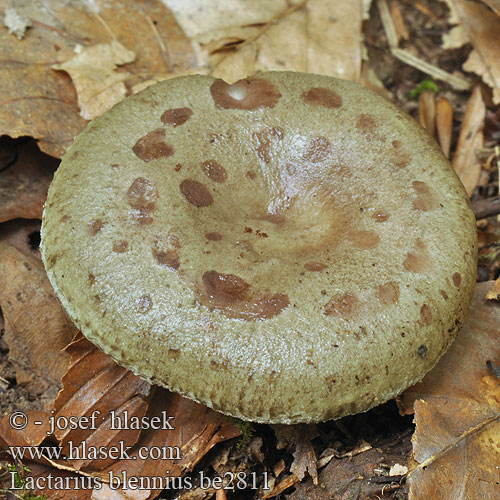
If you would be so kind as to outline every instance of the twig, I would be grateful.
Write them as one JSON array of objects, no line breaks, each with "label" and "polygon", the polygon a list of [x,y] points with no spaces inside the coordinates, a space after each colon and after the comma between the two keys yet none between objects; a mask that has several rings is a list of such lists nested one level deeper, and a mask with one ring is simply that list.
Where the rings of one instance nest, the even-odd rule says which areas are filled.
[{"label": "twig", "polygon": [[483,219],[492,216],[500,214],[500,196],[497,196],[489,198],[472,201],[472,208],[477,219]]},{"label": "twig", "polygon": [[409,65],[414,67],[436,79],[444,81],[451,85],[454,89],[465,91],[471,89],[471,84],[465,79],[447,72],[429,63],[418,58],[406,50],[398,48],[393,48],[391,51],[396,58]]},{"label": "twig", "polygon": [[398,43],[398,36],[396,30],[390,11],[389,7],[386,0],[377,0],[377,5],[380,15],[383,27],[388,40],[389,46],[391,49],[397,47]]}]

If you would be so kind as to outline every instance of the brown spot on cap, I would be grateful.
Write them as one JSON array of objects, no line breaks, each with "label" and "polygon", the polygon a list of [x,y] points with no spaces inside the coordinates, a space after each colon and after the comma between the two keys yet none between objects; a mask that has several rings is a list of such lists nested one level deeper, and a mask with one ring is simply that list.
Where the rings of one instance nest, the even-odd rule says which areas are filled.
[{"label": "brown spot on cap", "polygon": [[128,247],[128,242],[126,241],[118,241],[113,244],[113,251],[117,253],[123,253],[127,251]]},{"label": "brown spot on cap", "polygon": [[168,351],[167,356],[170,359],[176,359],[178,358],[180,354],[180,350],[178,349],[174,349],[170,348]]},{"label": "brown spot on cap", "polygon": [[284,134],[282,128],[278,127],[274,127],[270,128],[266,128],[258,132],[253,132],[252,137],[256,145],[257,155],[260,159],[266,163],[269,163],[271,160],[271,151],[275,143],[282,140]]},{"label": "brown spot on cap", "polygon": [[378,211],[372,215],[372,217],[375,221],[376,222],[384,222],[388,220],[389,216],[390,215],[386,213],[381,211]]},{"label": "brown spot on cap", "polygon": [[264,220],[274,224],[279,225],[285,223],[286,219],[285,215],[279,214],[268,213],[258,219],[263,220]]},{"label": "brown spot on cap", "polygon": [[198,207],[207,207],[213,203],[213,198],[210,192],[207,187],[203,184],[195,180],[190,179],[186,179],[181,182],[180,187],[181,192],[188,202]]},{"label": "brown spot on cap", "polygon": [[356,126],[357,129],[364,133],[373,133],[377,127],[375,117],[369,114],[361,114],[358,119]]},{"label": "brown spot on cap", "polygon": [[439,207],[439,202],[433,189],[423,182],[419,181],[414,181],[412,185],[418,196],[413,200],[413,209],[418,210],[426,211],[433,210]]},{"label": "brown spot on cap", "polygon": [[287,295],[283,294],[272,294],[268,292],[257,291],[253,293],[249,284],[241,278],[233,274],[224,274],[213,271],[209,271],[203,274],[202,280],[208,300],[204,296],[200,297],[203,303],[209,306],[220,310],[230,317],[248,320],[261,320],[268,319],[278,314],[289,305],[289,300]]},{"label": "brown spot on cap", "polygon": [[164,265],[175,270],[177,270],[180,266],[180,258],[176,250],[170,249],[163,251],[158,250],[155,248],[153,248],[153,253],[156,259],[159,264]]},{"label": "brown spot on cap", "polygon": [[415,252],[411,252],[407,253],[407,257],[403,263],[403,267],[408,271],[416,273],[421,273],[425,272],[429,270],[431,261],[429,253],[423,240],[417,237],[416,244],[417,249]]},{"label": "brown spot on cap", "polygon": [[134,209],[131,214],[132,218],[141,225],[151,224],[153,222],[153,218],[151,215],[155,208],[158,194],[156,186],[148,180],[143,178],[136,178],[126,193],[129,205]]},{"label": "brown spot on cap", "polygon": [[134,180],[127,192],[128,203],[131,207],[145,212],[149,212],[154,210],[158,193],[156,186],[147,179],[141,177]]},{"label": "brown spot on cap", "polygon": [[165,142],[165,130],[161,128],[155,130],[140,138],[132,148],[134,153],[141,159],[146,162],[163,157],[168,157],[172,155],[174,151],[172,146]]},{"label": "brown spot on cap", "polygon": [[319,262],[309,262],[304,265],[304,268],[309,271],[314,272],[320,271],[328,267],[327,266],[327,265],[323,263]]},{"label": "brown spot on cap", "polygon": [[406,168],[410,163],[410,158],[408,154],[403,147],[403,142],[399,140],[395,140],[391,142],[394,149],[392,153],[392,160],[394,165],[400,168]]},{"label": "brown spot on cap", "polygon": [[227,178],[227,173],[225,169],[221,164],[214,160],[209,160],[202,163],[201,166],[202,169],[209,179],[215,182],[220,183],[224,183]]},{"label": "brown spot on cap", "polygon": [[341,296],[332,297],[330,301],[326,304],[325,309],[325,315],[330,316],[336,316],[341,317],[345,319],[351,318],[356,315],[359,309],[360,304],[359,300],[356,295],[350,293],[346,293]]},{"label": "brown spot on cap", "polygon": [[210,87],[210,91],[215,104],[218,108],[227,109],[234,109],[253,110],[262,107],[274,107],[277,103],[281,96],[277,89],[270,81],[260,78],[248,78],[237,81],[231,85],[220,79],[216,79]]},{"label": "brown spot on cap", "polygon": [[307,147],[304,155],[304,159],[313,163],[317,163],[326,160],[330,156],[331,152],[331,145],[329,141],[324,137],[314,137],[309,143]]},{"label": "brown spot on cap", "polygon": [[444,290],[440,290],[440,293],[445,300],[448,300],[448,296],[446,292]]},{"label": "brown spot on cap", "polygon": [[138,304],[138,311],[141,313],[145,313],[149,311],[152,307],[152,302],[151,298],[147,295],[144,295],[139,299]]},{"label": "brown spot on cap", "polygon": [[461,275],[459,272],[455,272],[457,273],[454,273],[452,278],[455,286],[458,287],[461,285],[462,277],[461,279]]},{"label": "brown spot on cap", "polygon": [[312,88],[302,94],[302,99],[307,103],[311,105],[319,106],[323,106],[329,108],[338,108],[342,106],[342,100],[341,96],[334,91],[326,88],[316,87],[317,88]]},{"label": "brown spot on cap", "polygon": [[358,248],[365,249],[372,249],[378,246],[380,241],[380,237],[374,231],[366,230],[361,230],[359,231],[353,231],[348,234],[348,238],[352,245]]},{"label": "brown spot on cap", "polygon": [[88,273],[88,280],[90,285],[94,284],[96,279],[94,274],[92,273]]},{"label": "brown spot on cap", "polygon": [[178,237],[174,234],[160,234],[155,240],[152,249],[153,254],[155,258],[160,265],[164,265],[172,269],[177,270],[180,266],[180,259],[178,250],[181,246]]},{"label": "brown spot on cap", "polygon": [[245,280],[233,274],[223,274],[212,270],[204,273],[202,277],[202,281],[209,296],[214,299],[229,303],[243,300],[247,296],[250,286]]},{"label": "brown spot on cap", "polygon": [[248,170],[245,175],[246,175],[246,177],[253,180],[254,178],[255,180],[256,175],[254,171],[252,170]]},{"label": "brown spot on cap", "polygon": [[394,304],[398,301],[400,293],[399,287],[396,282],[389,282],[382,285],[377,286],[377,297],[383,305],[387,305]]},{"label": "brown spot on cap", "polygon": [[433,314],[430,308],[427,304],[423,304],[420,310],[420,314],[423,321],[427,325],[431,323],[432,321]]},{"label": "brown spot on cap", "polygon": [[223,235],[217,232],[209,232],[205,234],[205,238],[210,241],[219,241],[223,239]]},{"label": "brown spot on cap", "polygon": [[104,224],[101,219],[97,219],[90,221],[87,225],[87,232],[91,235],[89,236],[94,236],[103,228]]},{"label": "brown spot on cap", "polygon": [[183,108],[169,109],[164,112],[161,117],[161,121],[166,125],[171,125],[175,127],[179,125],[183,124],[193,115],[193,111],[189,108],[185,107]]}]

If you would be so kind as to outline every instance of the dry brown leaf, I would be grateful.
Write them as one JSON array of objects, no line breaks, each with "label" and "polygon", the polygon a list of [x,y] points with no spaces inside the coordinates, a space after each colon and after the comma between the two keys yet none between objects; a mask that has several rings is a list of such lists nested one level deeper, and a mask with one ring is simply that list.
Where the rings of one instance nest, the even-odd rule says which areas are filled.
[{"label": "dry brown leaf", "polygon": [[376,92],[391,102],[394,102],[394,97],[392,93],[386,88],[372,67],[369,60],[363,60],[362,64],[361,77],[360,83],[367,88]]},{"label": "dry brown leaf", "polygon": [[382,488],[388,496],[390,492],[389,485],[394,482],[398,488],[402,477],[396,477],[389,478],[387,474],[390,469],[408,454],[410,446],[410,438],[409,434],[393,437],[391,441],[378,443],[377,447],[365,449],[361,452],[341,459],[333,458],[319,474],[319,484],[315,485],[310,478],[296,485],[296,490],[288,498],[292,500],[312,499],[317,500],[337,500],[391,498],[381,493]]},{"label": "dry brown leaf", "polygon": [[443,97],[438,97],[436,101],[436,127],[439,143],[444,154],[449,158],[453,131],[453,108],[449,100]]},{"label": "dry brown leaf", "polygon": [[436,116],[436,107],[435,92],[431,90],[425,90],[420,93],[418,100],[419,110],[419,120],[422,126],[435,138],[436,132],[435,122]]},{"label": "dry brown leaf", "polygon": [[134,61],[135,53],[129,50],[114,39],[111,43],[95,45],[84,49],[79,53],[64,63],[53,65],[53,69],[67,72],[71,77],[76,89],[81,116],[87,120],[94,118],[105,112],[124,98],[127,90],[123,80],[130,76],[128,72],[119,72],[115,71],[117,67]]},{"label": "dry brown leaf", "polygon": [[[442,36],[442,48],[446,50],[459,48],[469,42],[469,37],[466,30],[461,25],[457,25],[450,29],[450,31]],[[468,69],[464,67],[465,70],[469,71]]]},{"label": "dry brown leaf", "polygon": [[31,392],[40,394],[47,410],[56,396],[60,384],[61,378],[65,372],[69,357],[63,350],[71,340],[75,331],[72,324],[65,314],[52,289],[40,260],[33,256],[27,255],[4,243],[0,243],[0,276],[2,276],[2,285],[0,289],[0,304],[5,321],[5,339],[10,349],[9,359],[16,365],[17,384],[29,384]]},{"label": "dry brown leaf", "polygon": [[71,356],[71,361],[67,371],[62,380],[63,388],[54,404],[55,418],[86,417],[95,416],[93,428],[55,429],[54,434],[67,456],[70,444],[74,449],[79,448],[80,458],[65,463],[77,469],[101,470],[111,465],[115,460],[108,458],[91,460],[84,457],[84,449],[119,446],[121,441],[124,446],[133,446],[139,438],[140,429],[111,429],[111,411],[118,418],[124,418],[124,411],[132,419],[141,418],[145,415],[149,405],[147,400],[151,390],[150,384],[119,365],[83,337],[68,346],[67,351]]},{"label": "dry brown leaf", "polygon": [[500,0],[482,0],[485,4],[489,6],[496,14],[500,16]]},{"label": "dry brown leaf", "polygon": [[[34,410],[23,412],[27,418],[27,424],[25,428],[21,430],[15,430],[12,426],[10,420],[11,414],[6,415],[0,419],[0,447],[13,446],[38,446],[47,436],[50,432],[50,428],[49,421],[50,413],[43,411],[38,411]],[[16,422],[21,423],[22,419],[17,419]]]},{"label": "dry brown leaf", "polygon": [[16,151],[16,160],[0,172],[0,222],[17,218],[36,219],[41,219],[44,204],[48,188],[59,162],[54,158],[40,152],[35,142],[31,140],[26,142],[16,141],[14,146]]},{"label": "dry brown leaf", "polygon": [[459,136],[457,147],[453,159],[453,167],[463,184],[468,195],[471,196],[479,181],[481,170],[481,164],[476,155],[476,150],[483,146],[483,133],[485,114],[486,109],[479,86],[475,87],[467,104]]},{"label": "dry brown leaf", "polygon": [[480,55],[476,50],[472,50],[470,53],[468,58],[463,65],[463,69],[466,71],[472,72],[482,77],[483,81],[488,85],[493,88],[493,98],[494,102],[498,102],[500,96],[500,92],[495,88],[495,84],[488,69]]},{"label": "dry brown leaf", "polygon": [[[64,63],[75,56],[75,47],[89,47],[101,44],[109,44],[115,40],[136,54],[135,61],[124,68],[130,75],[124,82],[128,89],[159,74],[177,74],[195,67],[196,61],[191,44],[177,24],[174,17],[160,0],[141,0],[123,2],[119,0],[74,0],[69,3],[64,0],[51,0],[49,10],[44,3],[23,0],[16,0],[16,10],[32,21],[33,27],[26,32],[23,41],[9,34],[6,28],[0,31],[0,135],[5,134],[15,137],[30,136],[38,140],[42,150],[59,158],[76,135],[85,127],[87,122],[80,116],[74,87],[70,78],[63,72],[50,69],[55,64]],[[0,0],[0,12],[12,2]]]},{"label": "dry brown leaf", "polygon": [[[229,81],[235,81],[258,71],[277,70],[302,71],[323,74],[359,81],[361,70],[362,40],[361,33],[362,1],[340,2],[319,0],[295,1],[288,5],[284,2],[252,2],[252,7],[242,0],[220,2],[207,13],[205,21],[202,15],[192,15],[199,1],[187,4],[174,0],[166,0],[167,4],[173,9],[180,23],[197,43],[201,43],[204,50],[218,50],[221,46],[220,37],[226,40],[228,36],[249,36],[241,44],[228,51],[210,52],[209,63],[212,68],[211,74]],[[214,20],[213,11],[225,7],[225,15]],[[252,26],[259,22],[258,30],[243,32],[242,27]],[[238,10],[237,5],[244,6]],[[200,7],[205,12],[206,8]]]},{"label": "dry brown leaf", "polygon": [[0,241],[7,244],[28,255],[31,255],[41,259],[40,252],[38,248],[40,235],[39,233],[41,224],[39,220],[16,219],[0,224]]},{"label": "dry brown leaf", "polygon": [[499,278],[492,284],[491,288],[487,291],[486,298],[488,300],[498,300],[500,293],[500,278]]},{"label": "dry brown leaf", "polygon": [[269,492],[263,495],[263,499],[273,498],[279,495],[288,489],[300,482],[299,478],[294,474],[290,474],[282,480]]},{"label": "dry brown leaf", "polygon": [[[180,477],[192,469],[214,445],[220,442],[241,435],[241,430],[222,415],[215,412],[207,407],[160,388],[158,388],[150,405],[148,416],[160,416],[164,413],[174,418],[170,422],[174,429],[168,430],[145,431],[137,444],[129,453],[131,459],[117,462],[107,469],[99,474],[103,479],[107,479],[112,472],[116,477],[125,474],[129,477]],[[93,500],[135,500],[153,498],[160,490],[145,490],[122,489],[114,491],[111,497],[110,487],[103,487],[101,491],[94,491]],[[139,459],[139,449],[161,449],[168,450],[170,446],[179,450],[180,460],[160,460],[151,458]]]},{"label": "dry brown leaf", "polygon": [[271,3],[267,0],[254,0],[250,3],[246,0],[221,0],[217,2],[208,2],[204,0],[191,0],[187,2],[183,0],[162,0],[175,16],[185,33],[190,37],[202,37],[206,42],[210,36],[212,41],[215,34],[221,30],[238,29],[242,26],[250,26],[265,23],[287,8],[287,0],[275,0]]},{"label": "dry brown leaf", "polygon": [[500,17],[483,4],[467,0],[453,0],[461,24],[467,33],[468,37],[474,48],[476,53],[475,60],[468,59],[463,68],[468,71],[473,71],[480,75],[486,83],[492,87],[493,91],[493,100],[496,104],[500,103],[500,45],[498,42],[498,34],[500,31]]},{"label": "dry brown leaf", "polygon": [[313,430],[315,426],[301,424],[296,426],[295,425],[296,439],[296,447],[294,453],[293,452],[294,460],[290,467],[290,472],[296,476],[301,482],[307,472],[312,478],[314,483],[317,484],[317,461],[315,452],[311,442],[312,438],[317,435],[317,431]]},{"label": "dry brown leaf", "polygon": [[402,405],[406,413],[415,411],[416,430],[413,439],[413,458],[410,462],[409,473],[410,497],[414,500],[427,499],[454,500],[458,498],[493,500],[500,498],[499,466],[500,462],[500,379],[487,369],[487,360],[500,364],[500,304],[486,300],[485,295],[492,282],[477,284],[467,321],[449,350],[434,369],[418,384],[406,391],[402,398]]}]

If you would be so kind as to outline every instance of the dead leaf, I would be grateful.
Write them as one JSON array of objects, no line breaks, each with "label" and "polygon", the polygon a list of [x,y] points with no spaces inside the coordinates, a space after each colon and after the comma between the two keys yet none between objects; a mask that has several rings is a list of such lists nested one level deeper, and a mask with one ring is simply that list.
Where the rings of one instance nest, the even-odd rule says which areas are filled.
[{"label": "dead leaf", "polygon": [[483,4],[467,0],[453,0],[461,24],[467,33],[469,39],[473,46],[475,51],[464,65],[465,71],[472,71],[480,75],[487,84],[493,88],[493,100],[496,104],[500,103],[500,45],[498,42],[498,34],[500,30],[500,17]]},{"label": "dead leaf", "polygon": [[499,17],[500,15],[500,0],[482,0],[485,4],[489,6]]},{"label": "dead leaf", "polygon": [[[442,49],[454,49],[459,48],[469,42],[469,36],[464,28],[460,25],[455,25],[457,26],[452,27],[448,33],[443,34],[442,39]],[[469,72],[465,67],[463,68]]]},{"label": "dead leaf", "polygon": [[498,300],[500,293],[500,278],[493,283],[491,287],[488,291],[486,295],[486,299],[489,300]]},{"label": "dead leaf", "polygon": [[279,495],[288,489],[300,482],[299,478],[294,474],[290,474],[279,482],[270,492],[266,493],[263,497],[264,499],[273,498]]},{"label": "dead leaf", "polygon": [[455,170],[465,188],[468,195],[471,196],[479,181],[481,170],[481,164],[476,155],[476,150],[483,146],[483,131],[486,108],[482,98],[479,86],[475,87],[467,104],[460,132],[456,151],[452,163]]},{"label": "dead leaf", "polygon": [[409,482],[411,498],[415,500],[437,498],[442,500],[464,498],[498,499],[500,495],[499,469],[500,459],[500,379],[488,370],[486,362],[490,360],[500,364],[500,346],[498,340],[500,336],[500,304],[486,300],[484,296],[493,283],[488,282],[477,285],[467,321],[449,350],[434,369],[418,384],[409,389],[403,394],[402,403],[405,412],[415,411],[416,432],[413,438],[413,458],[410,462]]},{"label": "dead leaf", "polygon": [[315,426],[300,424],[295,426],[296,438],[296,445],[294,453],[293,452],[294,460],[290,467],[290,472],[296,476],[301,482],[307,473],[310,475],[316,485],[318,480],[317,471],[317,461],[315,452],[311,442],[312,438],[316,436],[317,432]]},{"label": "dead leaf", "polygon": [[[132,2],[122,2],[118,0],[74,0],[68,4],[66,0],[51,0],[49,9],[44,3],[16,0],[16,12],[32,21],[33,27],[27,31],[22,41],[9,34],[6,29],[0,30],[0,133],[14,137],[29,136],[37,139],[42,150],[59,158],[76,135],[88,124],[80,115],[74,86],[70,78],[64,72],[52,70],[51,66],[64,63],[75,56],[75,49],[95,46],[99,44],[110,44],[115,41],[135,53],[135,61],[123,68],[130,75],[123,81],[127,89],[162,74],[178,74],[197,66],[193,48],[168,9],[160,0],[139,0]],[[9,0],[0,0],[0,11],[10,6]]]},{"label": "dead leaf", "polygon": [[438,97],[436,101],[436,127],[439,143],[444,154],[449,158],[452,139],[453,127],[453,108],[449,100],[443,97]]},{"label": "dead leaf", "polygon": [[418,100],[419,110],[419,120],[422,126],[435,138],[436,132],[435,122],[436,118],[436,107],[435,92],[431,90],[425,90],[420,93]]},{"label": "dead leaf", "polygon": [[25,254],[34,256],[41,260],[41,256],[39,251],[40,231],[41,221],[37,220],[16,219],[2,223],[0,226],[0,242],[2,242],[12,246]]},{"label": "dead leaf", "polygon": [[[50,432],[49,418],[50,414],[44,411],[38,411],[35,410],[23,412],[27,419],[27,426],[21,430],[15,430],[12,426],[10,420],[11,414],[6,415],[0,419],[0,446],[4,447],[9,446],[38,446],[47,436]],[[15,422],[22,423],[21,418]]]},{"label": "dead leaf", "polygon": [[75,331],[71,321],[67,318],[48,281],[42,264],[38,258],[22,253],[18,250],[4,243],[0,243],[0,276],[2,276],[2,287],[0,287],[0,304],[5,321],[5,339],[10,349],[9,359],[16,365],[17,384],[28,384],[34,393],[38,393],[48,409],[56,395],[69,358],[63,350],[71,340]]},{"label": "dead leaf", "polygon": [[310,478],[295,486],[296,490],[288,498],[292,500],[312,499],[321,500],[340,499],[338,500],[382,498],[382,490],[387,494],[400,488],[401,476],[390,477],[389,472],[391,467],[405,459],[410,449],[409,431],[406,435],[394,437],[383,442],[378,443],[376,447],[368,449],[364,452],[340,459],[332,459],[328,464],[319,474],[319,484],[315,485]]},{"label": "dead leaf", "polygon": [[77,93],[81,116],[86,120],[90,120],[102,114],[124,98],[127,90],[123,81],[131,74],[127,72],[119,72],[115,71],[117,67],[134,61],[135,53],[129,50],[114,39],[111,43],[99,44],[86,48],[65,63],[53,65],[53,69],[67,72],[71,77]]},{"label": "dead leaf", "polygon": [[[192,470],[195,466],[216,443],[241,435],[241,430],[236,425],[230,422],[223,416],[204,406],[163,389],[158,388],[152,401],[148,413],[149,417],[165,415],[173,417],[170,423],[174,429],[156,430],[145,431],[136,445],[129,453],[131,459],[117,462],[98,474],[105,480],[109,475],[148,478],[161,476],[170,478],[184,476],[186,472]],[[137,500],[151,498],[158,494],[160,490],[136,490],[127,488],[114,491],[111,498],[108,486],[99,491],[94,493],[94,500],[107,500],[112,498],[117,500]],[[172,450],[172,460],[168,457],[162,460],[156,459],[152,456],[142,459],[139,454],[141,450],[152,450]],[[180,459],[175,459],[176,449],[179,454]]]},{"label": "dead leaf", "polygon": [[44,204],[47,195],[47,191],[59,161],[39,151],[35,140],[28,141],[15,141],[16,159],[0,172],[0,222],[17,218],[36,219],[41,219]]},{"label": "dead leaf", "polygon": [[111,465],[117,459],[107,458],[90,459],[85,456],[85,451],[102,446],[109,448],[122,444],[131,447],[139,440],[140,428],[124,425],[125,429],[112,429],[112,424],[127,418],[131,421],[144,417],[149,406],[148,397],[151,391],[150,384],[124,368],[119,366],[109,357],[84,338],[80,338],[68,347],[66,351],[72,357],[68,369],[62,380],[63,387],[54,405],[56,419],[80,417],[94,418],[92,426],[61,429],[55,429],[54,435],[58,440],[66,455],[69,455],[69,447],[73,447],[75,459],[64,462],[78,470],[101,470]]},{"label": "dead leaf", "polygon": [[[361,72],[362,38],[361,33],[362,1],[340,3],[332,0],[296,0],[288,4],[284,1],[268,2],[259,1],[249,4],[243,0],[233,0],[219,3],[208,8],[197,1],[188,3],[177,0],[165,0],[173,11],[184,30],[208,53],[208,63],[211,68],[210,74],[231,82],[238,80],[258,71],[285,70],[310,72],[359,81]],[[238,44],[222,51],[226,40],[242,41]],[[224,9],[224,15],[216,15],[220,9]]]}]

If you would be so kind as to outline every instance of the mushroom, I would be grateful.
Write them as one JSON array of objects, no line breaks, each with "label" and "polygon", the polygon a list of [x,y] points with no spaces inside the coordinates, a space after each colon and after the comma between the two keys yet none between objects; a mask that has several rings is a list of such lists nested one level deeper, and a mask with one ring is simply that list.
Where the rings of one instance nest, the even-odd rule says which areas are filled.
[{"label": "mushroom", "polygon": [[123,101],[91,123],[68,150],[50,188],[43,218],[41,251],[48,276],[60,300],[82,333],[119,363],[148,380],[235,417],[260,422],[289,423],[322,421],[360,412],[388,400],[423,378],[449,347],[464,319],[475,281],[477,254],[475,221],[465,191],[435,141],[408,115],[376,94],[352,82],[317,75],[271,71],[230,84],[208,76],[186,76],[163,81]]}]

